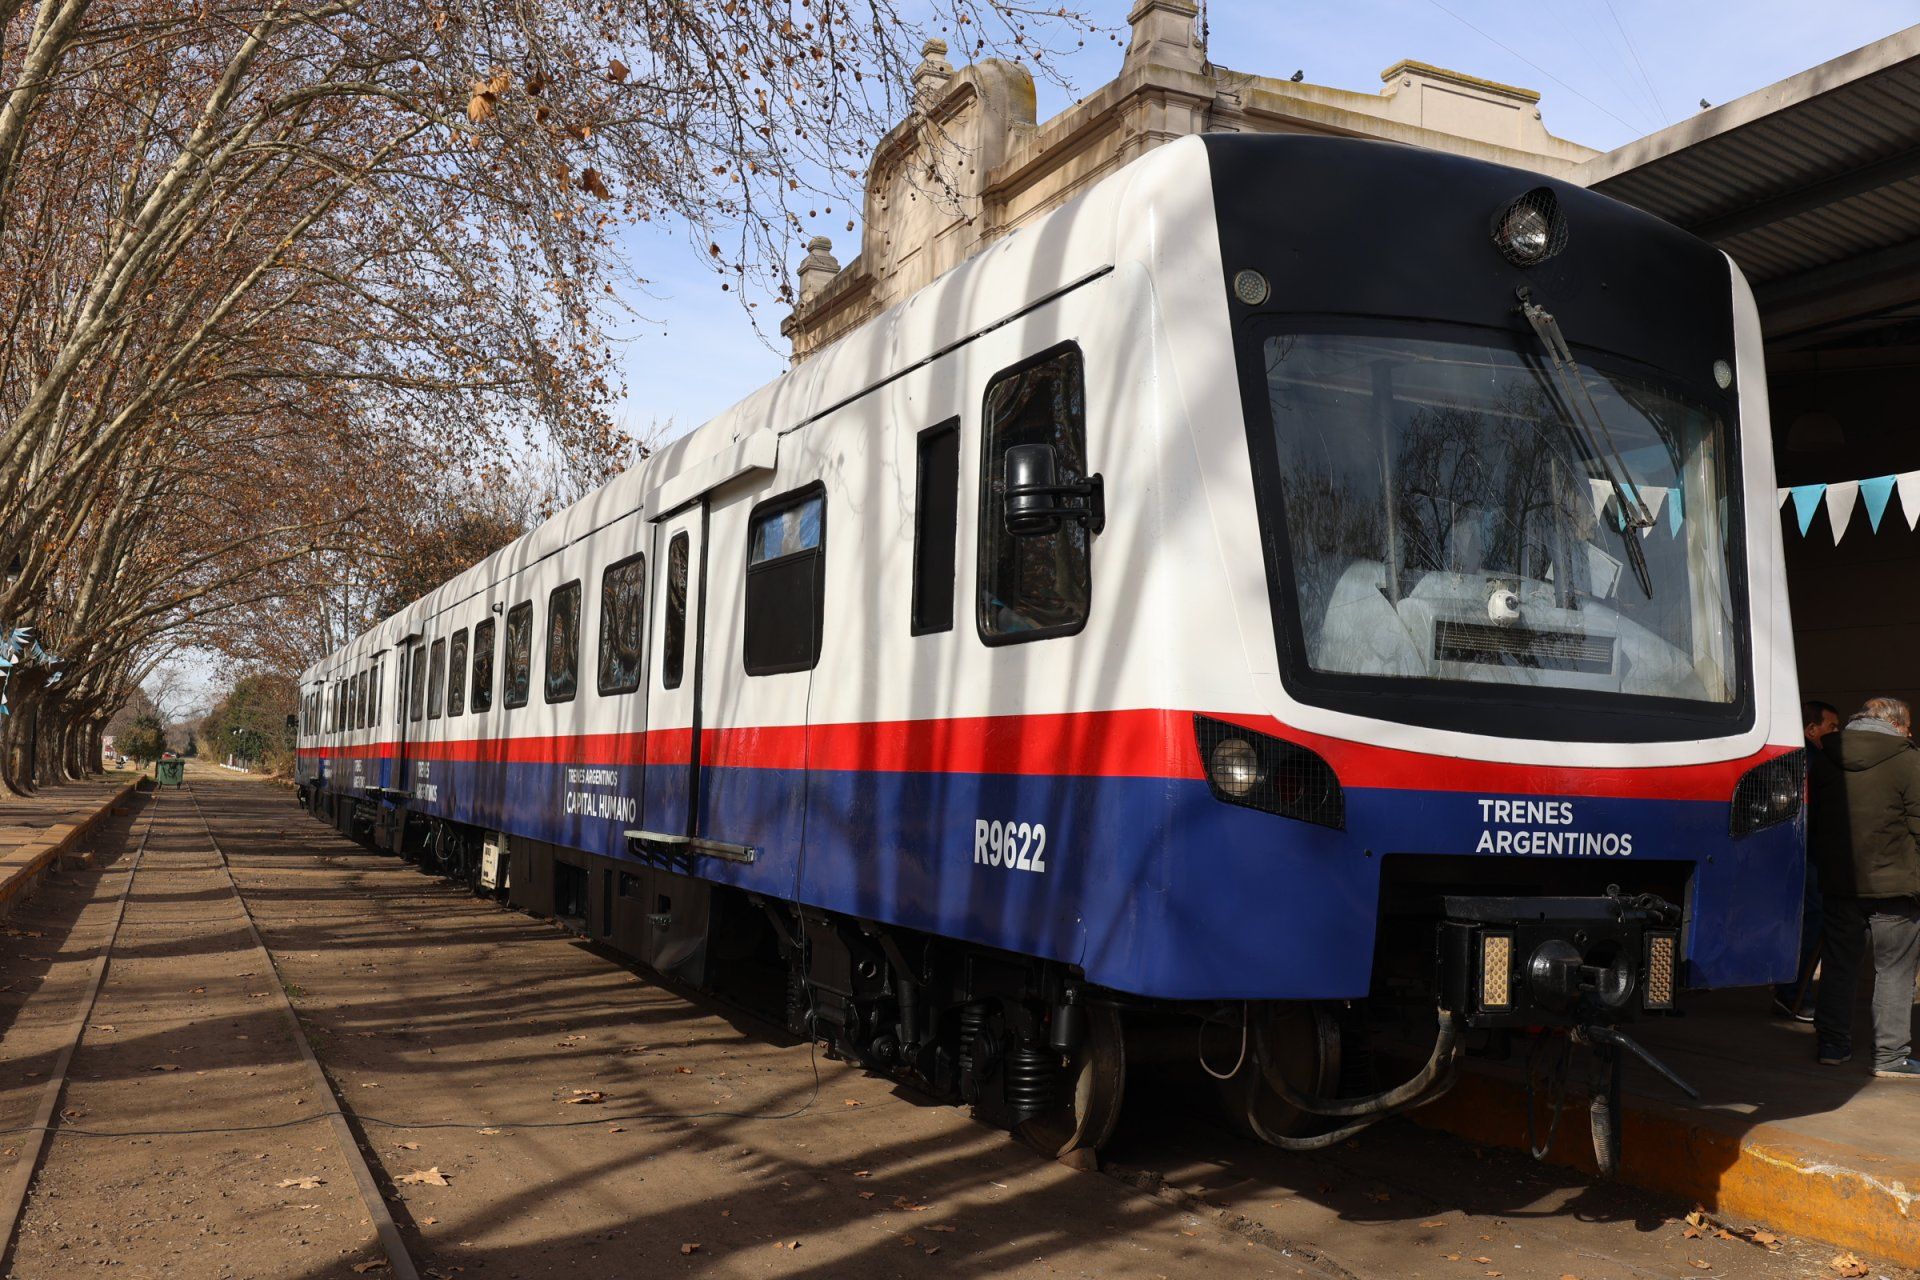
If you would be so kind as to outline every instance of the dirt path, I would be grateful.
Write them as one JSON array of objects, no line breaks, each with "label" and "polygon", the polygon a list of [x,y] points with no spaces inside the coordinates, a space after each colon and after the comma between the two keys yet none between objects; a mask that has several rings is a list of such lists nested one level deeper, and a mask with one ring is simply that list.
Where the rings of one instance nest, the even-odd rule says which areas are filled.
[{"label": "dirt path", "polygon": [[[356,1118],[417,1262],[440,1277],[784,1276],[1393,1277],[1804,1277],[1824,1270],[1829,1253],[1684,1238],[1673,1206],[1580,1185],[1555,1172],[1399,1125],[1321,1156],[1288,1156],[1238,1142],[1169,1100],[1135,1096],[1107,1177],[1074,1173],[947,1109],[776,1040],[766,1025],[675,994],[557,929],[352,846],[298,812],[284,792],[252,782],[203,777],[197,792],[321,1058]],[[329,1165],[325,1124],[255,1134],[56,1142],[22,1240],[20,1277],[86,1276],[111,1264],[127,1275],[345,1277],[374,1251],[343,1171]],[[202,854],[170,849],[166,881],[135,890],[144,921],[139,963],[84,1051],[86,1124],[232,1125],[312,1109],[257,994],[264,976],[238,949],[235,917],[212,891]],[[279,1190],[274,1183],[300,1173],[325,1179],[315,1191]],[[10,1032],[0,1059],[17,1061]]]}]

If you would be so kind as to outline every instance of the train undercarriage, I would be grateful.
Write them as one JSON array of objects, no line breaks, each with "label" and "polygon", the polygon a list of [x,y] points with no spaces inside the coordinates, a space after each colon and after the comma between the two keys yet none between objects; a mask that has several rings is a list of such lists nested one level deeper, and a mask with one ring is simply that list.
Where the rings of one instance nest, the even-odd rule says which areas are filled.
[{"label": "train undercarriage", "polygon": [[[1231,1128],[1284,1149],[1311,1150],[1337,1143],[1378,1120],[1423,1106],[1448,1090],[1466,1053],[1506,1056],[1522,1035],[1541,1048],[1563,1047],[1551,1093],[1561,1096],[1572,1047],[1583,1044],[1592,1058],[1590,1117],[1600,1168],[1610,1172],[1618,1157],[1618,1079],[1623,1049],[1639,1050],[1610,1026],[1590,995],[1564,1009],[1463,1010],[1472,1000],[1435,982],[1435,905],[1455,902],[1432,885],[1402,888],[1401,916],[1383,926],[1376,989],[1366,1001],[1161,1002],[1098,988],[1069,966],[772,899],[689,875],[683,867],[610,859],[413,814],[398,806],[303,789],[302,804],[350,838],[564,927],[666,976],[820,1042],[828,1054],[971,1110],[978,1120],[1008,1129],[1048,1156],[1086,1160],[1104,1144],[1118,1122],[1130,1073],[1210,1089]],[[1610,897],[1528,898],[1530,904],[1658,903],[1635,928],[1679,918],[1654,892],[1631,899],[1609,884]],[[1587,986],[1596,997],[1617,971],[1588,965]],[[1605,940],[1589,954],[1609,958],[1622,949]],[[1463,924],[1449,920],[1437,936],[1444,941]]]}]

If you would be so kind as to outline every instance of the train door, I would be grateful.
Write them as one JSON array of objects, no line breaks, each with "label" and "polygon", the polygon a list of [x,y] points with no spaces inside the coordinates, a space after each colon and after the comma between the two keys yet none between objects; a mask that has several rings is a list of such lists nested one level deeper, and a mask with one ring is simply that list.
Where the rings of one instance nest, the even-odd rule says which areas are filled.
[{"label": "train door", "polygon": [[407,811],[410,807],[411,771],[410,693],[415,683],[424,681],[425,648],[414,643],[418,636],[408,636],[401,639],[396,649],[396,678],[393,691],[394,743],[392,773],[385,785],[384,794],[387,804],[383,806],[386,848],[396,853],[404,853],[404,839]]},{"label": "train door", "polygon": [[650,668],[645,710],[647,730],[640,840],[658,852],[682,851],[695,833],[693,820],[700,781],[700,736],[701,636],[704,629],[704,542],[707,510],[704,500],[655,524],[650,558],[652,635]]}]

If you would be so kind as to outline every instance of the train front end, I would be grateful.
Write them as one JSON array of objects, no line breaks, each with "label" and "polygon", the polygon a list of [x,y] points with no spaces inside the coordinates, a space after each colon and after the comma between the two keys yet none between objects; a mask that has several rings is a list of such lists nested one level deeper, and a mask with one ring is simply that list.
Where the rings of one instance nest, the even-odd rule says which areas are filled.
[{"label": "train front end", "polygon": [[[1632,1047],[1622,1028],[1672,1009],[1684,989],[1755,985],[1794,977],[1804,865],[1803,777],[1757,322],[1747,286],[1723,254],[1640,211],[1540,175],[1407,148],[1345,140],[1227,136],[1206,141],[1276,664],[1253,678],[1260,711],[1198,716],[1195,750],[1214,805],[1239,810],[1231,840],[1252,840],[1230,882],[1267,851],[1285,848],[1289,896],[1240,957],[1276,993],[1437,1007],[1453,1041],[1480,1031],[1553,1028],[1605,1056]],[[1217,905],[1227,917],[1253,910],[1242,893]]]}]

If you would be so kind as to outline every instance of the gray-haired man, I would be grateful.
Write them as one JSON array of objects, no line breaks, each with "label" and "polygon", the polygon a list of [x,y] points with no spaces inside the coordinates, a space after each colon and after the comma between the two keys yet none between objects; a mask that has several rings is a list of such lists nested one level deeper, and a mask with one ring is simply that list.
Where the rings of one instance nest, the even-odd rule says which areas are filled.
[{"label": "gray-haired man", "polygon": [[1831,1066],[1851,1059],[1851,1015],[1860,955],[1870,944],[1875,976],[1873,1007],[1875,1077],[1920,1082],[1920,1062],[1910,1057],[1916,969],[1920,964],[1920,752],[1911,741],[1912,717],[1907,705],[1893,698],[1872,698],[1825,746],[1839,768],[1832,795],[1816,798],[1830,805],[1823,824],[1831,835],[1817,849],[1824,913],[1821,980],[1816,1013],[1818,1061]]}]

